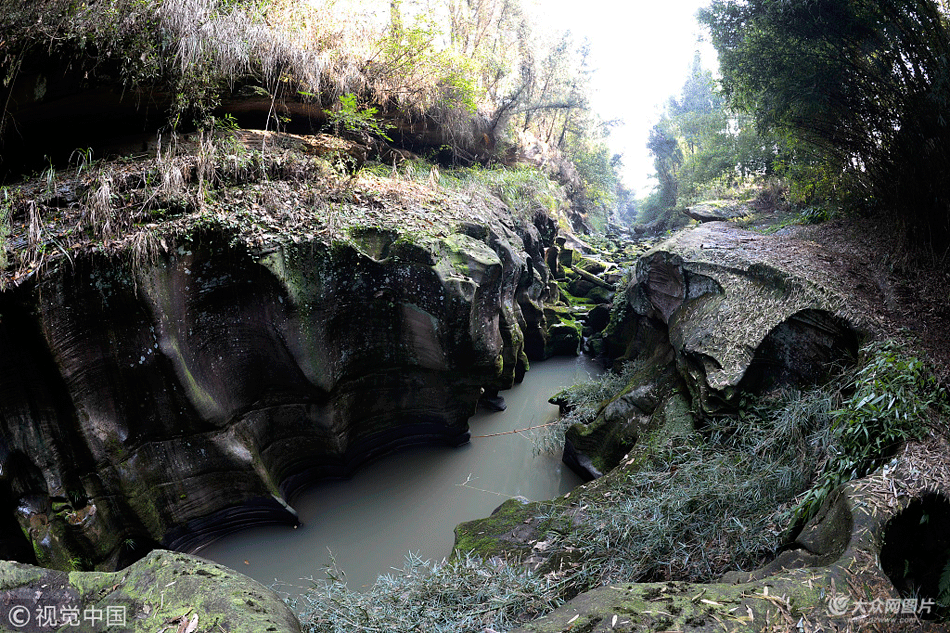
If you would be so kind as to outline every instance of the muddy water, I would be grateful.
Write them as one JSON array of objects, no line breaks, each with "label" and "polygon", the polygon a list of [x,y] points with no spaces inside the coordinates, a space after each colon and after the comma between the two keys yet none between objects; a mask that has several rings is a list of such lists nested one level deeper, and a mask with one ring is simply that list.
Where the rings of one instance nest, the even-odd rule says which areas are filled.
[{"label": "muddy water", "polygon": [[503,393],[509,408],[501,413],[480,412],[470,420],[472,443],[460,448],[431,447],[405,450],[364,467],[350,480],[319,483],[292,501],[303,523],[297,530],[283,526],[252,528],[208,545],[197,554],[243,572],[268,586],[279,580],[282,591],[295,595],[308,586],[307,578],[322,578],[331,553],[352,590],[372,585],[377,577],[403,565],[407,552],[413,552],[425,560],[441,560],[452,550],[454,526],[460,522],[486,516],[503,501],[519,495],[530,500],[542,500],[566,493],[580,483],[580,479],[560,462],[560,455],[536,455],[528,432],[478,437],[541,425],[556,418],[558,409],[546,400],[562,388],[583,381],[601,372],[593,362],[583,358],[555,358],[532,366],[523,383]]}]

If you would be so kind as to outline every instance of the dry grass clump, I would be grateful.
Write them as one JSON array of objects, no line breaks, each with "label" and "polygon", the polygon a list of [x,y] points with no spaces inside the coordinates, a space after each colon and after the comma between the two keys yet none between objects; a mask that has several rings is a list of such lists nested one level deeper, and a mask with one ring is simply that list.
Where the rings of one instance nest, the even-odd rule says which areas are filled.
[{"label": "dry grass clump", "polygon": [[579,571],[593,586],[609,582],[666,580],[711,581],[730,569],[751,569],[767,561],[781,543],[790,516],[788,509],[814,476],[824,444],[819,439],[827,423],[832,400],[827,392],[789,392],[755,409],[747,409],[740,414],[709,420],[701,433],[667,443],[652,454],[646,465],[635,455],[581,494],[569,508],[554,506],[548,517],[552,527],[544,537],[553,547],[573,549],[582,553]]},{"label": "dry grass clump", "polygon": [[111,179],[103,174],[87,194],[85,224],[96,234],[103,237],[111,235],[114,228],[113,222],[115,215],[112,205],[112,186]]},{"label": "dry grass clump", "polygon": [[[221,131],[214,133],[201,132],[188,139],[174,138],[159,144],[156,158],[99,163],[87,160],[73,170],[50,170],[21,184],[3,188],[0,209],[9,220],[10,234],[3,242],[4,251],[14,255],[2,270],[3,284],[20,284],[46,263],[81,252],[97,251],[128,255],[136,261],[152,261],[179,236],[192,233],[199,227],[214,227],[254,247],[288,241],[346,239],[350,226],[376,226],[407,235],[447,236],[463,221],[494,223],[499,213],[508,213],[498,187],[511,180],[513,195],[505,199],[522,215],[562,203],[557,188],[541,174],[478,169],[442,170],[424,163],[405,163],[398,169],[380,166],[354,171],[353,156],[360,146],[323,135],[299,136],[269,132]],[[515,222],[531,222],[526,214]]]}]

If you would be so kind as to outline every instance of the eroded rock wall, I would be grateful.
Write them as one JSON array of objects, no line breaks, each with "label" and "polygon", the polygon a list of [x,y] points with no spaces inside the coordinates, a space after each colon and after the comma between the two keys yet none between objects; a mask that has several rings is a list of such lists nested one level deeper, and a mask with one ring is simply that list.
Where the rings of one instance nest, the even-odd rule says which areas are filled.
[{"label": "eroded rock wall", "polygon": [[121,567],[157,545],[187,551],[213,536],[258,521],[297,521],[286,500],[301,486],[317,478],[346,476],[363,462],[402,446],[419,443],[461,444],[468,440],[467,422],[483,389],[508,388],[524,370],[524,337],[542,335],[540,296],[547,284],[537,229],[528,224],[513,228],[499,225],[412,239],[390,232],[360,231],[348,241],[287,243],[251,248],[212,230],[182,240],[150,263],[95,256],[81,257],[42,273],[33,284],[0,295],[0,498],[17,522],[7,521],[0,539],[8,557],[63,569]]},{"label": "eroded rock wall", "polygon": [[[743,231],[717,222],[682,231],[641,256],[620,302],[615,302],[609,327],[592,346],[619,361],[637,361],[641,367],[625,390],[604,405],[592,423],[575,425],[566,434],[565,461],[584,477],[594,479],[615,466],[624,454],[633,449],[642,430],[661,403],[670,398],[687,396],[697,418],[735,410],[743,394],[756,394],[786,385],[802,387],[818,383],[834,365],[856,356],[859,332],[846,310],[847,279],[833,278],[821,263],[834,258],[817,245]],[[648,392],[651,397],[633,406],[627,395]]]}]

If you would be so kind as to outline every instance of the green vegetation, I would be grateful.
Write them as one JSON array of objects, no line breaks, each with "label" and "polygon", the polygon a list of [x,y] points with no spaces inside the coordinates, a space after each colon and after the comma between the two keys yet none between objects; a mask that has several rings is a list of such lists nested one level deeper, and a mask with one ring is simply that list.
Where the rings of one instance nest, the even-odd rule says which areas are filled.
[{"label": "green vegetation", "polygon": [[359,109],[356,96],[352,94],[346,94],[339,97],[339,109],[332,111],[328,111],[329,120],[338,134],[343,131],[362,137],[374,135],[389,141],[393,140],[386,135],[385,127],[377,119],[378,109],[374,107]]},{"label": "green vegetation", "polygon": [[799,190],[816,192],[841,202],[848,209],[882,210],[899,219],[911,244],[939,253],[950,244],[950,129],[944,115],[950,99],[950,33],[946,5],[932,0],[822,0],[795,2],[716,0],[701,13],[719,53],[723,92],[734,107],[753,116],[758,129],[775,135],[789,149],[786,170]]},{"label": "green vegetation", "polygon": [[923,438],[941,419],[950,416],[950,398],[926,364],[893,342],[886,341],[871,344],[862,351],[864,360],[860,369],[846,377],[842,390],[844,394],[836,409],[830,412],[828,445],[820,475],[812,487],[799,501],[797,511],[800,521],[812,516],[829,493],[841,483],[866,475],[880,466],[905,441]]},{"label": "green vegetation", "polygon": [[365,173],[400,181],[436,186],[442,189],[472,197],[478,195],[495,197],[507,205],[516,217],[529,221],[539,212],[556,217],[566,204],[564,193],[554,180],[539,169],[525,166],[512,168],[472,166],[443,169],[421,160],[405,161],[395,168],[377,164],[365,167]]},{"label": "green vegetation", "polygon": [[677,211],[690,204],[711,198],[740,198],[748,195],[751,189],[772,177],[778,172],[782,146],[772,137],[758,134],[751,118],[738,112],[727,104],[711,72],[702,68],[701,59],[697,52],[689,77],[684,84],[679,98],[671,98],[661,119],[651,130],[647,146],[653,156],[658,186],[641,205],[639,221],[646,223],[686,223]]},{"label": "green vegetation", "polygon": [[10,225],[11,221],[12,203],[10,193],[6,187],[2,187],[0,191],[2,194],[2,200],[0,200],[0,270],[4,269],[7,265],[7,243],[11,229]]},{"label": "green vegetation", "polygon": [[[529,572],[514,560],[501,560],[498,548],[487,547],[497,556],[485,561],[460,550],[452,562],[434,566],[410,557],[403,572],[381,578],[367,595],[346,590],[344,577],[335,568],[297,603],[308,631],[376,630],[411,631],[424,620],[426,630],[462,630],[486,626],[501,632],[546,612],[581,591],[618,582],[676,580],[710,582],[729,570],[754,568],[767,562],[787,539],[790,531],[819,506],[834,485],[866,474],[885,462],[903,440],[922,437],[939,417],[950,415],[950,402],[925,365],[894,341],[875,342],[862,349],[862,363],[826,386],[804,392],[786,391],[744,401],[737,413],[707,419],[696,431],[664,435],[662,441],[648,441],[612,472],[563,499],[525,506],[510,501],[499,515],[478,523],[480,530],[489,530],[489,522],[522,524],[522,512],[538,526],[533,550],[551,555],[536,572]],[[574,404],[572,420],[596,415],[598,404],[622,390],[636,367],[564,391],[559,397]]]},{"label": "green vegetation", "polygon": [[[451,234],[461,222],[489,221],[501,203],[509,208],[515,221],[530,225],[539,213],[559,217],[569,206],[564,190],[548,175],[534,167],[501,168],[481,166],[442,168],[423,160],[405,160],[395,167],[365,161],[365,146],[328,135],[307,136],[234,130],[226,118],[217,119],[216,129],[163,143],[157,157],[116,162],[92,161],[82,155],[74,167],[58,170],[51,168],[20,183],[0,188],[0,247],[0,257],[9,255],[0,278],[1,284],[19,283],[59,257],[71,259],[79,252],[100,251],[131,258],[136,266],[154,259],[176,241],[212,229],[231,235],[236,240],[280,242],[289,240],[344,239],[353,227],[371,227],[393,231],[407,241],[424,235]],[[75,192],[76,201],[67,206],[62,203],[62,191]]]},{"label": "green vegetation", "polygon": [[333,566],[327,570],[328,580],[314,582],[314,587],[292,605],[299,614],[305,630],[311,633],[346,633],[357,630],[397,633],[420,631],[443,633],[462,631],[480,631],[486,628],[502,631],[559,607],[565,583],[556,577],[534,574],[502,561],[487,561],[477,557],[465,556],[437,565],[421,561],[410,554],[403,570],[395,574],[381,576],[367,593],[359,593],[347,589],[344,575]]},{"label": "green vegetation", "polygon": [[[0,0],[0,32],[5,60],[4,86],[13,91],[21,70],[44,59],[63,58],[86,75],[88,83],[120,83],[133,94],[173,95],[168,112],[168,129],[215,129],[221,120],[219,107],[229,96],[264,96],[270,103],[267,126],[278,130],[291,121],[287,104],[301,101],[324,113],[328,126],[366,141],[373,137],[412,146],[421,134],[442,165],[467,165],[518,157],[518,148],[533,142],[545,145],[544,160],[556,165],[553,174],[571,186],[581,208],[602,220],[614,202],[619,157],[611,157],[604,142],[606,127],[589,111],[587,51],[566,36],[554,37],[531,29],[531,17],[519,0],[470,3],[442,0],[411,10],[399,2],[389,3],[389,21],[381,21],[375,7],[343,2],[303,3],[286,0],[109,0],[93,3],[51,0],[29,4]],[[9,98],[0,117],[0,141],[10,129]],[[87,155],[80,153],[80,164],[88,165]],[[577,168],[560,168],[572,162]]]}]

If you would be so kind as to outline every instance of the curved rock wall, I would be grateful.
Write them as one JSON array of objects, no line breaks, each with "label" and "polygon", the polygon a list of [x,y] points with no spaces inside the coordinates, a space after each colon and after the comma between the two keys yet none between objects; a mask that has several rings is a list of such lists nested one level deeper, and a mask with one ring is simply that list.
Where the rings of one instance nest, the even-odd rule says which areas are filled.
[{"label": "curved rock wall", "polygon": [[678,368],[700,409],[710,413],[730,406],[739,392],[763,390],[778,384],[805,384],[817,380],[831,361],[857,352],[858,336],[854,327],[839,312],[844,303],[835,284],[823,279],[818,261],[828,256],[815,245],[803,244],[795,251],[774,238],[712,224],[677,234],[639,259],[634,276],[626,290],[628,319],[635,323],[620,334],[625,340],[612,342],[608,347],[625,349],[624,356],[632,359],[647,351],[654,336],[642,332],[667,331]]},{"label": "curved rock wall", "polygon": [[[618,464],[622,456],[633,449],[644,429],[657,427],[656,414],[663,411],[662,403],[672,397],[688,396],[697,417],[733,410],[744,393],[760,393],[782,385],[804,386],[817,383],[834,364],[856,356],[859,333],[843,314],[843,280],[829,280],[819,264],[830,257],[815,244],[793,243],[712,223],[678,233],[641,256],[625,292],[625,301],[615,302],[610,325],[594,346],[621,361],[636,360],[641,368],[622,392],[604,404],[590,424],[576,424],[566,432],[564,461],[587,480],[598,477]],[[650,393],[650,398],[629,401],[631,394]]]},{"label": "curved rock wall", "polygon": [[0,497],[18,520],[0,524],[0,542],[9,557],[65,569],[122,566],[158,545],[186,551],[213,536],[253,522],[297,520],[285,499],[313,478],[345,476],[363,462],[401,446],[417,443],[463,444],[468,439],[467,422],[483,389],[507,388],[524,370],[524,336],[542,336],[540,300],[547,281],[538,231],[530,225],[515,231],[500,224],[490,227],[464,227],[452,235],[408,238],[390,232],[360,231],[344,242],[306,242],[251,249],[212,231],[182,241],[150,265],[89,256],[47,272],[31,286],[0,294]]}]

